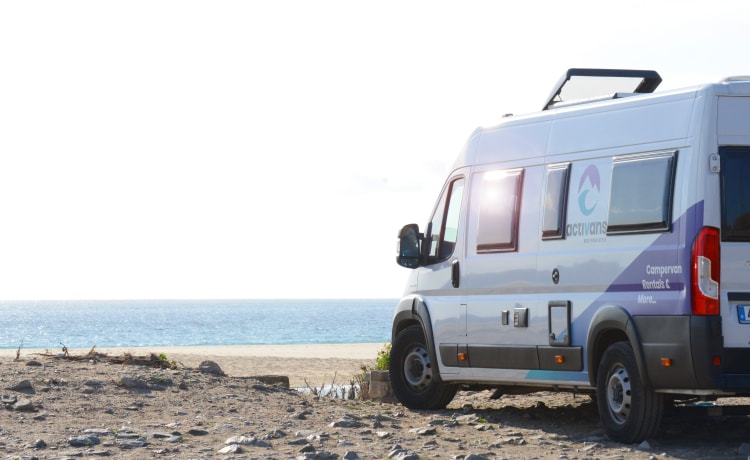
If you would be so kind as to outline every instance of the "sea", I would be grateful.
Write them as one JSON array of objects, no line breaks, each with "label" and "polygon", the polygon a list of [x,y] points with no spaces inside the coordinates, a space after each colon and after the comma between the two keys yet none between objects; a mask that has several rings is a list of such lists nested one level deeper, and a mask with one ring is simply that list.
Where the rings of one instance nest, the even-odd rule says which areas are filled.
[{"label": "sea", "polygon": [[291,344],[385,343],[390,341],[391,322],[397,299],[317,299],[267,300],[253,299],[249,300],[122,300],[0,301],[0,349],[36,349],[136,347],[151,346],[272,345]]}]

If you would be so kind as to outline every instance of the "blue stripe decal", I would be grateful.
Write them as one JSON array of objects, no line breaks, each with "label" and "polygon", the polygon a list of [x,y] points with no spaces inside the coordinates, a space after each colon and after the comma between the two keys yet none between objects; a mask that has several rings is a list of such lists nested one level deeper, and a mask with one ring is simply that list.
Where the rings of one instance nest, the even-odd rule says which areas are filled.
[{"label": "blue stripe decal", "polygon": [[524,379],[529,380],[563,381],[576,381],[588,384],[589,383],[588,374],[585,372],[581,372],[573,373],[569,371],[534,370],[530,370],[526,375]]}]

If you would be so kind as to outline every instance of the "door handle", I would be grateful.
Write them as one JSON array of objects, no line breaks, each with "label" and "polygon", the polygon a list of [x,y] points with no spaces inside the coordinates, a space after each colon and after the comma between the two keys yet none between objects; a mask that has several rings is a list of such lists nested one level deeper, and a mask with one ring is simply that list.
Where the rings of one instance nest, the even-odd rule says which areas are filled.
[{"label": "door handle", "polygon": [[459,261],[457,260],[453,260],[452,263],[452,269],[451,274],[452,274],[451,278],[453,288],[458,288],[460,283],[459,281],[460,279],[460,272]]}]

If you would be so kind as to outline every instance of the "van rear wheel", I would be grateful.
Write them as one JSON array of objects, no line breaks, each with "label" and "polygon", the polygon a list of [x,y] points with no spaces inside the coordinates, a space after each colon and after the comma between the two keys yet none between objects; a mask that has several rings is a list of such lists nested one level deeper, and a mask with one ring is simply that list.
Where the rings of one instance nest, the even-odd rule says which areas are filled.
[{"label": "van rear wheel", "polygon": [[614,440],[625,443],[639,442],[655,434],[659,427],[663,412],[663,396],[643,384],[631,345],[626,342],[617,342],[608,347],[602,357],[597,374],[597,402],[601,421],[608,436]]},{"label": "van rear wheel", "polygon": [[444,384],[438,374],[437,365],[433,362],[432,355],[428,349],[423,331],[419,326],[414,325],[406,328],[397,334],[392,345],[390,361],[390,376],[393,392],[396,397],[403,405],[412,409],[443,409],[453,398],[457,390],[456,386]]}]

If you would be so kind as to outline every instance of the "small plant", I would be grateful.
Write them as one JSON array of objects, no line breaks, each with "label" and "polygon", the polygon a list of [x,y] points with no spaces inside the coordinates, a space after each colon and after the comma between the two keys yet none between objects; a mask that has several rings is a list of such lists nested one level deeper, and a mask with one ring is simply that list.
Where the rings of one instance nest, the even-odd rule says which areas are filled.
[{"label": "small plant", "polygon": [[154,375],[156,376],[152,376],[152,380],[157,383],[159,384],[166,385],[170,385],[173,381],[167,377],[160,375]]},{"label": "small plant", "polygon": [[312,395],[318,398],[326,396],[332,399],[338,398],[345,399],[342,389],[339,393],[340,388],[336,384],[337,373],[334,373],[333,379],[331,383],[327,388],[325,384],[323,384],[319,387],[317,387],[308,383],[307,379],[303,379],[307,390]]},{"label": "small plant", "polygon": [[60,344],[62,347],[63,356],[67,358],[69,355],[69,350],[67,346],[64,343],[60,342]]},{"label": "small plant", "polygon": [[391,343],[386,343],[377,354],[376,361],[375,370],[389,370],[390,366]]},{"label": "small plant", "polygon": [[366,375],[372,371],[389,371],[390,367],[390,356],[392,347],[390,343],[386,343],[377,353],[374,367],[363,365],[361,367],[361,374],[355,377],[357,383],[359,387],[359,399],[365,401],[370,399],[370,383]]},{"label": "small plant", "polygon": [[[167,356],[163,353],[160,353],[157,357],[156,355],[157,360],[162,367],[172,369],[176,369],[178,364],[176,360],[169,360]],[[153,353],[152,355],[152,361],[153,359]]]},{"label": "small plant", "polygon": [[22,340],[16,352],[15,361],[19,361],[20,359],[21,347],[22,349],[23,344],[23,340]]},{"label": "small plant", "polygon": [[95,348],[96,350],[96,344],[94,344],[87,354],[84,356],[87,358],[94,358],[96,357],[96,353]]}]

